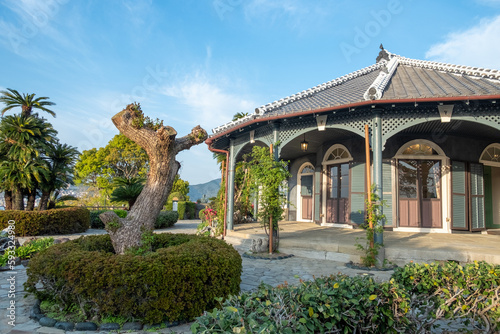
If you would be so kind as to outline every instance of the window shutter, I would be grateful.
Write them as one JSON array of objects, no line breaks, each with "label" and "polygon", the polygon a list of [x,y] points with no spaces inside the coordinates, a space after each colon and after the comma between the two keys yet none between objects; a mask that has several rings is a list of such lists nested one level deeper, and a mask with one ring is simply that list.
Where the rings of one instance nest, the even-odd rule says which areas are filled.
[{"label": "window shutter", "polygon": [[466,200],[466,164],[463,162],[453,162],[452,165],[452,229],[467,229],[467,209],[468,204]]},{"label": "window shutter", "polygon": [[365,217],[365,163],[351,163],[350,169],[351,171],[351,201],[350,205],[351,211],[350,217],[351,219],[351,223],[361,224],[364,223]]},{"label": "window shutter", "polygon": [[484,195],[483,168],[482,164],[472,163],[470,165],[471,198],[471,222],[473,230],[484,229],[485,227],[484,204],[485,200]]},{"label": "window shutter", "polygon": [[385,226],[393,226],[392,207],[392,171],[391,160],[387,161],[384,161],[382,166],[383,180],[383,184],[382,188],[383,192],[383,199],[386,204],[383,209],[383,212],[386,218],[385,221]]}]

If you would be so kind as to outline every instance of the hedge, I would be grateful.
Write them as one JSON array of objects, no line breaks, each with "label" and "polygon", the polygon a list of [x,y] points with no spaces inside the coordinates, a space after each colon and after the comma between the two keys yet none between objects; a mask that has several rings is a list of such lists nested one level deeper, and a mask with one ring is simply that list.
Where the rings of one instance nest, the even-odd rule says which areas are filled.
[{"label": "hedge", "polygon": [[[224,297],[239,293],[240,279],[242,268],[241,257],[233,247],[218,239],[191,235],[166,233],[154,235],[153,246],[154,252],[142,256],[129,254],[119,255],[114,254],[109,235],[89,236],[52,246],[33,257],[27,270],[28,278],[24,288],[34,294],[41,300],[53,300],[66,307],[79,307],[89,320],[97,316],[117,316],[140,319],[148,323],[154,324],[164,321],[191,320],[203,313],[203,311],[215,307],[215,297]],[[39,289],[35,286],[40,283]]]},{"label": "hedge", "polygon": [[[178,213],[173,211],[161,211],[155,223],[155,229],[167,228],[173,226],[178,220]],[[110,211],[108,210],[94,210],[90,212],[90,222],[91,228],[98,229],[104,229],[104,224],[98,216],[104,212]],[[114,211],[120,218],[125,218],[128,212],[124,210],[116,209],[112,211]]]},{"label": "hedge", "polygon": [[15,228],[16,236],[58,235],[59,234],[69,234],[85,232],[90,227],[90,213],[86,208],[78,207],[72,207],[68,208],[62,208],[40,211],[28,211],[12,210],[0,211],[0,229],[7,228],[9,219],[16,221]]},{"label": "hedge", "polygon": [[[179,217],[180,220],[187,219],[195,219],[196,217],[196,204],[195,202],[185,201],[178,201],[177,203],[178,205],[177,210]],[[173,205],[172,201],[168,201],[165,207],[166,210],[171,211],[173,210]]]}]

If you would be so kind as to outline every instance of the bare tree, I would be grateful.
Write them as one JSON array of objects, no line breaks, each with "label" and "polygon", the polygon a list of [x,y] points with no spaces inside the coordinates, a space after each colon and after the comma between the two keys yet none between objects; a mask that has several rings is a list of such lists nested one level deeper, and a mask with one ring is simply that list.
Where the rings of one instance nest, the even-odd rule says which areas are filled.
[{"label": "bare tree", "polygon": [[120,132],[143,148],[149,157],[150,167],[146,183],[136,202],[126,218],[120,218],[112,211],[106,212],[100,215],[101,220],[105,223],[105,227],[110,235],[114,249],[117,254],[123,254],[128,248],[140,246],[143,233],[153,230],[155,221],[167,199],[170,192],[176,175],[180,167],[180,163],[174,159],[178,153],[202,142],[207,138],[207,132],[199,126],[192,129],[191,133],[178,139],[176,130],[169,126],[163,126],[162,122],[151,120],[143,114],[139,104],[129,104],[124,110],[112,117],[113,122]]}]

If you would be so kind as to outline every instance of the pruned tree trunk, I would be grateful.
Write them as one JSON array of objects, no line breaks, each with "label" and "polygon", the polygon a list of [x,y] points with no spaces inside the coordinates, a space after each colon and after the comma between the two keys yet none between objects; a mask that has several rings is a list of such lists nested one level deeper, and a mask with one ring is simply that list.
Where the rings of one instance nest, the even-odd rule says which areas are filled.
[{"label": "pruned tree trunk", "polygon": [[105,223],[105,227],[110,236],[116,254],[123,254],[127,249],[141,245],[141,237],[144,232],[153,230],[155,221],[168,197],[173,185],[174,179],[180,167],[180,163],[175,160],[176,155],[181,151],[203,142],[207,137],[206,131],[199,126],[194,127],[189,135],[176,139],[177,132],[172,127],[159,125],[157,131],[147,125],[147,120],[142,113],[139,106],[131,103],[128,107],[111,118],[113,122],[120,132],[143,148],[148,155],[150,168],[145,186],[128,214],[126,218],[120,218],[112,211],[106,212],[100,215],[101,220]]},{"label": "pruned tree trunk", "polygon": [[24,197],[23,190],[19,187],[18,187],[14,190],[13,197],[13,209],[16,210],[24,210]]},{"label": "pruned tree trunk", "polygon": [[13,206],[12,190],[5,190],[4,192],[5,210],[12,210]]},{"label": "pruned tree trunk", "polygon": [[36,194],[36,189],[30,189],[28,193],[28,198],[26,208],[27,211],[33,211],[35,206]]},{"label": "pruned tree trunk", "polygon": [[39,205],[38,207],[40,211],[47,210],[49,198],[50,198],[50,191],[42,191],[42,195],[40,199]]}]

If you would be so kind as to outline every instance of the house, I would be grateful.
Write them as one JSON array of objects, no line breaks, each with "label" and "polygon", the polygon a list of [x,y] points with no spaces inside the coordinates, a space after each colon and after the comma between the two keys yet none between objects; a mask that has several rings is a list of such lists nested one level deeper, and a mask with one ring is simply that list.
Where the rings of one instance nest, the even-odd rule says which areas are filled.
[{"label": "house", "polygon": [[388,204],[384,209],[386,227],[397,231],[450,233],[454,231],[480,231],[500,227],[500,71],[494,70],[412,59],[391,53],[382,47],[375,64],[333,80],[257,108],[253,114],[215,128],[207,143],[212,151],[229,153],[227,229],[233,229],[233,196],[235,163],[255,145],[266,146],[279,142],[275,149],[275,157],[288,161],[292,176],[288,184],[288,198],[291,204],[287,211],[287,220],[315,222],[324,226],[350,228],[364,222],[365,199],[368,187],[365,181],[365,125],[368,125],[372,153],[370,160],[371,179],[379,195]]}]

